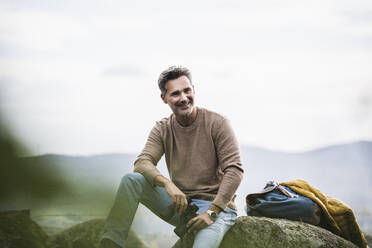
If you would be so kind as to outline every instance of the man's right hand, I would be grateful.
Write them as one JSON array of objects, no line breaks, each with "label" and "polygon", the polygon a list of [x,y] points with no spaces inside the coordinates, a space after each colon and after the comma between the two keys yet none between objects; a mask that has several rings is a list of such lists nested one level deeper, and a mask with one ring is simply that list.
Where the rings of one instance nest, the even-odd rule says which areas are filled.
[{"label": "man's right hand", "polygon": [[179,213],[183,213],[186,209],[188,204],[186,196],[173,182],[163,176],[160,175],[155,178],[155,185],[164,187],[169,196],[171,197],[174,210]]}]

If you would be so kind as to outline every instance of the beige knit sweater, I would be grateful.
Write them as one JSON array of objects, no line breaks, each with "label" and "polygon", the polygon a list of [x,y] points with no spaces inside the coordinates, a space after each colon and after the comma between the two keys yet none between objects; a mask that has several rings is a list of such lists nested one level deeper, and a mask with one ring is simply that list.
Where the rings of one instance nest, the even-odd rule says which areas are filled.
[{"label": "beige knit sweater", "polygon": [[238,143],[228,120],[219,114],[203,108],[198,107],[197,116],[195,120],[190,126],[184,127],[179,124],[173,114],[169,117],[157,122],[151,131],[145,146],[135,162],[135,166],[134,171],[143,174],[148,181],[153,185],[156,176],[161,175],[156,166],[163,154],[165,155],[166,162],[170,177],[177,187],[188,196],[198,199],[213,201],[213,204],[224,210],[227,206],[236,210],[234,202],[235,193],[243,177],[243,170],[241,162]]}]

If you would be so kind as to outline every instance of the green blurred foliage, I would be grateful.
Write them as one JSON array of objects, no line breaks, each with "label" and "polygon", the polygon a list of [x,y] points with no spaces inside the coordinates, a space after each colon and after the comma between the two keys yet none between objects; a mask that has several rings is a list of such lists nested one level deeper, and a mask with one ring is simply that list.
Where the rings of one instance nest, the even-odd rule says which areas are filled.
[{"label": "green blurred foliage", "polygon": [[70,190],[60,173],[54,169],[41,166],[27,166],[18,157],[17,151],[24,150],[23,145],[13,137],[0,117],[0,202],[9,201],[20,198],[29,199],[37,199],[41,203],[45,202],[62,194],[69,194]]},{"label": "green blurred foliage", "polygon": [[[35,211],[51,214],[64,215],[68,212],[79,215],[94,214],[106,214],[113,202],[115,190],[112,188],[93,181],[88,182],[83,179],[76,181],[71,179],[67,172],[62,170],[54,160],[44,160],[37,157],[20,157],[18,152],[27,153],[27,148],[18,140],[13,136],[2,120],[0,115],[0,209],[14,209],[31,208]],[[85,166],[89,167],[89,163]]]}]

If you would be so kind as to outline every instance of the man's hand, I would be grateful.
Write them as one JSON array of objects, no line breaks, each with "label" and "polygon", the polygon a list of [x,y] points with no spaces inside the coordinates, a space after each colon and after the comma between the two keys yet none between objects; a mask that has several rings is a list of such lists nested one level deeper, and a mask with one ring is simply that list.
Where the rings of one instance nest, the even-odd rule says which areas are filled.
[{"label": "man's hand", "polygon": [[165,184],[165,189],[172,199],[174,210],[175,208],[175,211],[181,214],[182,213],[186,210],[188,204],[186,196],[181,190],[179,190],[177,186],[172,182]]},{"label": "man's hand", "polygon": [[158,175],[155,179],[155,183],[156,185],[164,187],[169,196],[171,197],[173,206],[175,211],[181,214],[182,213],[186,210],[188,204],[186,196],[173,182],[163,176]]},{"label": "man's hand", "polygon": [[212,224],[213,224],[213,222],[207,212],[200,214],[189,221],[186,226],[188,230],[187,232],[191,233],[193,232],[197,232],[202,229]]},{"label": "man's hand", "polygon": [[[200,214],[189,221],[186,226],[188,228],[188,232],[196,232],[214,223],[211,218],[207,212]],[[222,211],[220,208],[213,204],[211,204],[208,210],[211,210],[218,214]]]}]

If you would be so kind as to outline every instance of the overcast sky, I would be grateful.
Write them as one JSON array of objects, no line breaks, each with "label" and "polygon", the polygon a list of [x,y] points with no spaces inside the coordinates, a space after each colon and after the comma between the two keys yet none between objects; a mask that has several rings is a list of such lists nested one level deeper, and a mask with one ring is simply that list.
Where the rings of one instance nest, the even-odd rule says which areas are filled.
[{"label": "overcast sky", "polygon": [[102,1],[1,0],[0,8],[0,107],[14,134],[23,140],[33,154],[56,153],[78,155],[114,152],[140,152],[155,121],[169,115],[171,110],[160,100],[157,79],[160,72],[171,65],[184,65],[192,70],[196,93],[196,104],[220,112],[229,118],[241,144],[285,151],[304,151],[327,145],[372,139],[372,1],[324,1],[215,1]]}]

